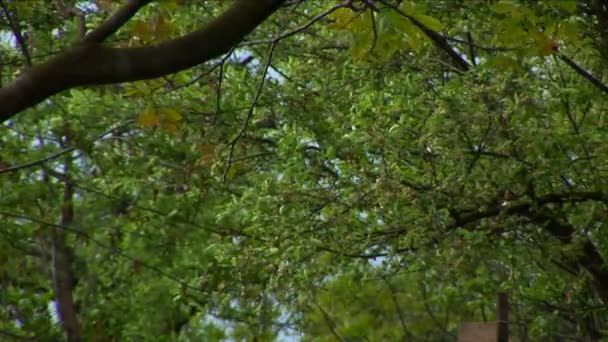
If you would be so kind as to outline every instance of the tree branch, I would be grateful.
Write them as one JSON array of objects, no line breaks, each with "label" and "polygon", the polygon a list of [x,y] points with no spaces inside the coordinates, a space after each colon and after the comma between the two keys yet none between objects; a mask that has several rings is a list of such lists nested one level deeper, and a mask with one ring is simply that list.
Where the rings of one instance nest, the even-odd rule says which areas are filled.
[{"label": "tree branch", "polygon": [[243,126],[235,138],[231,141],[230,146],[230,150],[226,168],[225,169],[223,175],[223,181],[225,182],[233,161],[235,148],[238,141],[243,135],[248,127],[250,121],[253,115],[267,77],[269,68],[272,60],[273,53],[277,44],[276,41],[271,44],[266,61],[258,87],[255,95],[248,112]]},{"label": "tree branch", "polygon": [[179,277],[165,271],[161,267],[150,264],[142,260],[132,256],[123,250],[108,243],[101,240],[96,239],[81,229],[77,229],[72,227],[46,221],[41,219],[20,214],[17,214],[0,210],[0,216],[18,219],[40,224],[47,227],[55,229],[56,228],[73,234],[87,240],[111,253],[138,264],[142,267],[181,285],[181,286],[195,290],[200,290],[200,288],[188,285],[186,281],[179,278]]},{"label": "tree branch", "polygon": [[481,211],[476,210],[464,212],[453,213],[454,222],[452,226],[454,228],[461,227],[479,220],[497,216],[502,213],[509,215],[525,214],[529,212],[530,208],[534,205],[541,206],[553,203],[565,203],[569,202],[574,203],[589,201],[593,201],[608,202],[608,195],[600,192],[572,192],[568,193],[558,193],[548,194],[537,198],[534,204],[530,203],[524,203],[508,206],[504,206],[497,205]]},{"label": "tree branch", "polygon": [[590,82],[605,94],[608,94],[608,86],[603,83],[589,72],[564,55],[559,52],[558,57],[574,70],[578,74]]},{"label": "tree branch", "polygon": [[136,14],[138,10],[152,1],[153,0],[129,0],[111,16],[94,30],[90,32],[84,37],[83,42],[99,43],[103,41],[126,23],[132,16]]},{"label": "tree branch", "polygon": [[417,19],[415,17],[404,12],[395,5],[388,4],[384,1],[380,1],[387,6],[392,9],[405,18],[406,18],[413,24],[417,27],[435,43],[435,45],[449,55],[455,64],[456,67],[461,71],[469,71],[470,66],[462,56],[455,50],[452,47],[444,36],[428,27],[423,23]]},{"label": "tree branch", "polygon": [[[19,164],[3,168],[0,165],[0,175],[5,173],[14,172],[23,169],[40,165],[55,159],[63,155],[74,151],[78,149],[78,146],[73,145],[52,153],[40,159]],[[133,120],[129,120],[124,123],[112,125],[112,127],[100,134],[94,139],[91,141],[98,141],[102,139],[114,131],[118,130],[122,130],[129,125],[133,123]]]},{"label": "tree branch", "polygon": [[[44,63],[27,70],[12,83],[0,89],[0,122],[5,121],[26,108],[30,107],[63,90],[84,85],[95,85],[125,82],[154,78],[187,69],[221,55],[227,52],[280,7],[284,0],[237,0],[227,11],[198,30],[187,35],[155,45],[132,48],[112,48],[88,41],[77,45]],[[109,33],[110,23],[107,28],[88,39],[101,38]]]},{"label": "tree branch", "polygon": [[[554,193],[541,196],[535,199],[534,203],[524,203],[508,206],[496,205],[486,210],[475,210],[463,213],[451,213],[454,221],[449,230],[459,227],[463,227],[479,220],[497,216],[501,214],[524,217],[545,228],[547,232],[564,243],[571,243],[577,228],[568,222],[562,222],[549,212],[540,208],[545,205],[555,203],[578,203],[588,201],[595,201],[608,203],[608,195],[601,192],[570,192],[568,193]],[[606,267],[606,261],[591,240],[584,240],[582,253],[574,257],[569,261],[580,268],[587,270],[592,277],[600,296],[604,302],[608,304],[608,271]]]},{"label": "tree branch", "polygon": [[[65,331],[67,341],[81,341],[80,325],[78,321],[76,306],[74,301],[73,294],[75,279],[72,267],[72,253],[66,242],[66,232],[55,227],[51,230],[52,240],[52,255],[53,277],[53,285],[55,292],[57,310]],[[73,186],[69,178],[69,174],[72,162],[69,158],[66,158],[64,167],[67,176],[64,182],[64,189],[60,221],[62,226],[71,226],[73,222],[74,211],[73,206]]]},{"label": "tree branch", "polygon": [[26,65],[30,66],[32,64],[32,60],[29,52],[27,44],[21,32],[19,25],[13,18],[8,7],[5,5],[4,1],[0,1],[0,6],[5,14],[6,17],[14,36],[21,51],[25,59]]}]

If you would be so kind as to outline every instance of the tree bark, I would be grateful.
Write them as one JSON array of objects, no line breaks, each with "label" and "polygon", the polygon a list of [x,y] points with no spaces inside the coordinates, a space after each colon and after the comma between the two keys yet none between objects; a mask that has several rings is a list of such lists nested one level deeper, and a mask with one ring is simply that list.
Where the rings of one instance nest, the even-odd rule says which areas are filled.
[{"label": "tree bark", "polygon": [[73,296],[73,286],[74,280],[69,250],[65,243],[65,233],[54,230],[52,245],[53,249],[53,280],[57,312],[62,325],[63,325],[67,341],[72,342],[80,341],[80,326],[78,320],[76,307]]},{"label": "tree bark", "polygon": [[[66,338],[68,342],[76,342],[81,340],[81,336],[80,327],[77,315],[77,311],[73,295],[75,280],[73,269],[73,260],[71,251],[66,242],[66,232],[55,227],[52,231],[52,250],[53,272],[53,281],[57,311],[60,320],[64,328]],[[65,161],[64,188],[60,222],[62,226],[71,226],[73,223],[74,212],[73,203],[73,186],[69,177],[69,173],[71,168],[71,161],[68,156]]]},{"label": "tree bark", "polygon": [[103,45],[93,39],[87,39],[46,62],[25,70],[15,81],[0,89],[0,122],[4,122],[21,111],[34,105],[63,90],[84,85],[94,85],[127,82],[158,77],[190,68],[226,53],[274,12],[286,0],[237,0],[227,11],[198,30],[184,36],[154,45],[134,48],[114,48]]}]

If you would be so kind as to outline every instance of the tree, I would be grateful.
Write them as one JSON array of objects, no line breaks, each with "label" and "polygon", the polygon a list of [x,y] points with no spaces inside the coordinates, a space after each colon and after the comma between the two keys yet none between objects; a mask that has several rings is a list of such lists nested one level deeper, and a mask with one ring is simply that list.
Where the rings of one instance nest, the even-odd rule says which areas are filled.
[{"label": "tree", "polygon": [[[14,339],[121,340],[225,340],[282,340],[287,334],[305,340],[455,340],[458,324],[467,320],[491,320],[496,291],[507,291],[512,299],[511,334],[523,340],[599,339],[606,336],[608,290],[605,161],[606,62],[608,42],[605,9],[598,1],[523,2],[351,1],[338,2],[292,1],[128,1],[123,4],[100,1],[64,1],[0,2],[2,36],[0,51],[3,60],[0,108],[4,122],[0,143],[0,245],[0,334]],[[217,18],[200,28],[201,17]],[[196,43],[213,36],[209,45]]]}]

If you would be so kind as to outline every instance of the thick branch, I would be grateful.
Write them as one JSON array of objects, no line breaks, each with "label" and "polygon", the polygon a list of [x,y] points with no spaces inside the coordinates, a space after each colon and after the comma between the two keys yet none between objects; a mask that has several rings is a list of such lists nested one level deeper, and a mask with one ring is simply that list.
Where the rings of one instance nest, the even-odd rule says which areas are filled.
[{"label": "thick branch", "polygon": [[[584,241],[582,250],[580,254],[566,261],[574,267],[586,270],[591,276],[598,292],[604,303],[608,303],[608,270],[606,267],[606,261],[592,241],[588,240]],[[543,213],[537,213],[533,215],[527,215],[535,222],[544,226],[550,234],[559,239],[566,244],[571,242],[576,230],[570,223],[565,222],[561,222],[551,215]]]},{"label": "thick branch", "polygon": [[502,213],[509,215],[519,215],[528,213],[530,209],[533,205],[540,206],[553,203],[575,203],[589,201],[593,201],[608,202],[608,195],[600,192],[572,192],[568,193],[558,193],[548,194],[541,197],[537,198],[534,204],[530,203],[524,203],[507,206],[495,205],[486,210],[461,212],[453,213],[454,222],[452,228],[461,227],[479,220],[497,216]]},{"label": "thick branch", "polygon": [[234,46],[277,9],[285,0],[237,0],[226,12],[200,29],[187,35],[155,45],[135,48],[113,48],[90,42],[85,42],[70,49],[45,63],[27,70],[16,80],[0,90],[0,121],[4,121],[21,111],[38,103],[63,90],[82,85],[104,84],[126,82],[159,77],[187,69],[221,55]]},{"label": "thick branch", "polygon": [[[547,231],[553,236],[565,243],[571,243],[576,230],[574,226],[567,222],[562,222],[550,214],[542,210],[532,208],[536,207],[539,208],[545,205],[555,203],[576,203],[588,201],[608,202],[608,195],[601,192],[571,192],[569,193],[558,193],[548,194],[537,198],[534,203],[523,203],[504,207],[499,205],[493,207],[489,209],[480,211],[475,210],[464,213],[453,213],[454,223],[450,228],[462,227],[482,219],[498,216],[503,213],[507,215],[526,217],[538,224],[544,226]],[[606,267],[606,261],[597,248],[590,240],[586,240],[583,245],[583,250],[581,254],[569,260],[575,265],[588,271],[591,275],[601,297],[604,303],[608,303],[608,270]]]}]

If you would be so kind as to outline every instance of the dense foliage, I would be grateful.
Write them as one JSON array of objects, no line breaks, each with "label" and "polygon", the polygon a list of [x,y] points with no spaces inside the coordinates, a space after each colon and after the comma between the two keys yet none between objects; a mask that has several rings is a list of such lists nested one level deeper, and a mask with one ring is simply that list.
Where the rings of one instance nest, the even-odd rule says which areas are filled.
[{"label": "dense foliage", "polygon": [[[598,1],[309,1],[288,3],[227,55],[176,74],[151,80],[105,86],[72,88],[23,112],[0,126],[0,335],[8,339],[54,340],[77,328],[84,341],[126,340],[300,340],[309,341],[455,340],[460,322],[493,320],[496,292],[508,292],[511,299],[510,334],[517,340],[595,340],[608,336],[608,232],[608,163],[608,74],[608,10]],[[93,28],[121,4],[111,1],[35,1],[0,1],[1,83],[8,84],[29,62],[36,64],[68,47],[82,34],[82,22]],[[118,46],[145,46],[188,33],[229,6],[230,1],[158,1],[147,5],[106,43]],[[76,326],[70,327],[59,305],[72,303]],[[20,31],[25,44],[17,43],[15,31]]]}]

